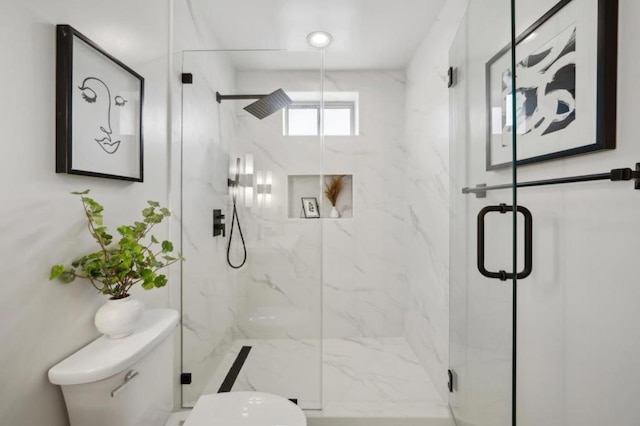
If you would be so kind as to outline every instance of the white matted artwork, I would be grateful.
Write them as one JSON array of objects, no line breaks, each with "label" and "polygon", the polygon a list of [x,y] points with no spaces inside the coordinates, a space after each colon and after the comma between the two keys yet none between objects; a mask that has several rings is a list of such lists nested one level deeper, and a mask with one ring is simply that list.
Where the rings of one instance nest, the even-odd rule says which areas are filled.
[{"label": "white matted artwork", "polygon": [[56,172],[143,182],[142,108],[144,93],[144,79],[128,67],[105,52],[88,39],[68,25],[58,25],[57,76],[57,105]]},{"label": "white matted artwork", "polygon": [[[513,130],[517,131],[517,165],[525,164],[605,149],[615,149],[616,61],[610,58],[616,58],[617,0],[562,0],[516,39],[516,91],[512,90],[511,45],[507,46],[487,63],[487,146],[486,169],[491,170],[511,165],[513,153]],[[514,124],[513,110],[514,106],[516,115]],[[605,12],[599,15],[598,8]]]}]

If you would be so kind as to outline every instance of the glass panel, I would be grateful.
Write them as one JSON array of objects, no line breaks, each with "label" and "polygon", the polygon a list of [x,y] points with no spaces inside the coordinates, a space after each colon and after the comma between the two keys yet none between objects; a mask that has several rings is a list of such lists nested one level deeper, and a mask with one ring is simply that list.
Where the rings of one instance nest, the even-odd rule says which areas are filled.
[{"label": "glass panel", "polygon": [[[637,257],[632,248],[640,231],[640,221],[635,213],[640,206],[633,182],[596,181],[518,189],[518,203],[530,209],[534,217],[534,270],[530,277],[518,282],[518,323],[517,416],[518,426],[594,426],[606,424],[640,425],[637,382],[640,378],[640,340],[638,331],[640,290],[636,279]],[[616,73],[615,43],[609,41],[618,32],[614,25],[617,1],[586,0],[566,2],[516,0],[517,33],[524,36],[516,49],[518,85],[522,106],[519,118],[532,131],[518,134],[518,158],[522,160],[548,155],[593,144],[603,136],[611,142],[616,136],[605,129],[617,126],[618,137],[615,150],[594,152],[587,155],[569,156],[518,166],[519,182],[605,173],[618,168],[633,168],[640,157],[640,146],[634,139],[637,117],[635,102],[635,75],[622,68]],[[626,64],[637,56],[631,33],[637,33],[636,25],[627,19],[626,35],[618,46],[619,64]],[[638,16],[640,3],[621,1],[621,24],[625,16]],[[617,118],[609,113],[615,111],[616,79],[619,84]],[[598,62],[604,54],[609,60]],[[600,21],[607,14],[608,22]]]},{"label": "glass panel", "polygon": [[[322,170],[322,147],[320,136],[291,139],[282,135],[282,110],[261,120],[242,109],[253,101],[223,99],[221,103],[216,102],[216,92],[227,95],[271,93],[275,90],[311,92],[321,96],[321,54],[315,51],[295,52],[244,51],[240,52],[185,52],[183,70],[193,74],[193,84],[183,84],[182,195],[182,251],[187,259],[182,270],[182,371],[192,373],[192,384],[182,386],[183,406],[192,406],[201,395],[218,392],[244,347],[251,348],[230,391],[255,390],[297,399],[301,408],[321,408],[321,343],[322,221],[288,217],[289,203],[299,206],[300,199],[290,199],[288,185],[292,175],[299,172],[318,175],[311,197],[320,193],[320,177]],[[225,215],[226,235],[212,236],[212,213],[215,208]],[[300,70],[299,78],[272,70],[284,67]],[[228,262],[227,257],[228,241],[232,239]],[[233,215],[235,194],[237,216]],[[296,115],[307,110],[291,110]]]},{"label": "glass panel", "polygon": [[[450,156],[451,192],[450,235],[450,364],[454,378],[454,391],[450,396],[450,404],[458,426],[512,426],[513,328],[513,282],[484,277],[478,269],[478,215],[486,206],[514,205],[512,190],[511,141],[509,121],[512,111],[508,95],[511,91],[511,30],[511,15],[510,2],[506,0],[476,0],[471,2],[450,50],[450,64],[454,69],[453,86],[450,93]],[[513,214],[493,212],[485,216],[484,266],[489,272],[513,271],[514,248]],[[480,185],[506,184],[503,191],[488,191],[483,198],[471,193],[463,193],[464,188]],[[497,149],[506,157],[491,161],[491,152]]]}]

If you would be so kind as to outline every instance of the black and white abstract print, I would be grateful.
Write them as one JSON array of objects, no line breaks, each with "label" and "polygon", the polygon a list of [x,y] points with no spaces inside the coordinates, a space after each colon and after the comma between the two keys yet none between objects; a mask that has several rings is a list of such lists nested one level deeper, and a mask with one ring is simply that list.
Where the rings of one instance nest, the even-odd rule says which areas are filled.
[{"label": "black and white abstract print", "polygon": [[[517,114],[517,134],[522,135],[530,135],[543,136],[562,131],[571,125],[576,118],[576,25],[572,25],[537,51],[527,56],[516,65],[516,82],[517,88],[514,100],[512,94],[511,70],[504,72],[502,76],[502,86],[503,98],[509,115],[512,102],[514,102]],[[506,125],[504,130],[510,133],[512,129],[511,121],[508,116],[505,121]]]}]

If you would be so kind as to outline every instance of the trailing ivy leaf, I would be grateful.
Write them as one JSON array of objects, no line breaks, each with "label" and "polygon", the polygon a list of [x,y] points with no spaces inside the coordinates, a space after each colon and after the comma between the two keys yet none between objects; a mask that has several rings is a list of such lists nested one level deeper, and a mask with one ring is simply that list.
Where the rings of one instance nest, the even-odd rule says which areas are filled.
[{"label": "trailing ivy leaf", "polygon": [[52,280],[58,277],[64,272],[65,268],[63,265],[54,265],[51,269],[49,280]]},{"label": "trailing ivy leaf", "polygon": [[75,274],[70,271],[64,271],[59,277],[62,282],[66,284],[70,283],[74,281],[76,277]]},{"label": "trailing ivy leaf", "polygon": [[150,290],[154,288],[154,282],[152,281],[148,281],[150,282],[144,282],[141,284],[142,288],[146,290]]},{"label": "trailing ivy leaf", "polygon": [[80,192],[71,192],[71,194],[76,195],[85,195],[89,193],[91,191],[87,189],[87,190]]},{"label": "trailing ivy leaf", "polygon": [[165,253],[172,252],[174,248],[172,243],[169,241],[166,240],[162,242],[162,252]]},{"label": "trailing ivy leaf", "polygon": [[156,237],[152,235],[151,238],[152,243],[156,244],[159,243],[159,242]]},{"label": "trailing ivy leaf", "polygon": [[155,273],[150,269],[142,269],[144,270],[140,271],[140,275],[145,281],[148,280],[153,280],[155,277]]},{"label": "trailing ivy leaf", "polygon": [[167,217],[171,215],[170,211],[166,208],[161,208],[160,210],[163,215],[163,216]]},{"label": "trailing ivy leaf", "polygon": [[158,275],[154,280],[154,284],[156,288],[164,287],[167,283],[167,277],[164,275]]},{"label": "trailing ivy leaf", "polygon": [[124,225],[119,227],[118,226],[117,230],[121,235],[126,236],[130,235],[133,233],[129,226]]},{"label": "trailing ivy leaf", "polygon": [[160,214],[155,214],[155,213],[147,217],[147,218],[150,223],[158,224],[161,223],[164,218],[164,216]]},{"label": "trailing ivy leaf", "polygon": [[102,236],[104,244],[107,246],[112,242],[113,236],[107,233],[104,233]]},{"label": "trailing ivy leaf", "polygon": [[138,238],[144,235],[148,227],[149,226],[145,223],[136,221],[134,224],[135,228],[136,235]]},{"label": "trailing ivy leaf", "polygon": [[142,213],[143,217],[148,218],[148,217],[153,215],[154,213],[154,209],[151,207],[150,207],[142,210]]},{"label": "trailing ivy leaf", "polygon": [[160,207],[160,204],[158,202],[154,201],[148,201],[148,204],[153,207]]}]

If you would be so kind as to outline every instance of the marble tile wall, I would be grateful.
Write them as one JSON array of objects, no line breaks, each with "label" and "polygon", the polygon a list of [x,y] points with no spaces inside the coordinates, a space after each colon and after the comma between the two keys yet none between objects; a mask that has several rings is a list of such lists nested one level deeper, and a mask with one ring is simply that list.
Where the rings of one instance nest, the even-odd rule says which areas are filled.
[{"label": "marble tile wall", "polygon": [[[270,206],[256,203],[251,207],[241,202],[238,207],[248,253],[247,265],[237,273],[239,295],[238,306],[238,336],[244,338],[299,338],[318,339],[321,335],[322,222],[314,219],[288,219],[287,188],[289,174],[320,174],[322,154],[319,136],[304,137],[293,139],[283,136],[282,111],[260,121],[242,109],[248,102],[232,102],[235,108],[237,120],[236,138],[232,158],[240,157],[244,162],[246,154],[252,154],[254,172],[271,172],[273,181]],[[317,70],[304,73],[268,72],[264,73],[239,71],[237,75],[237,93],[270,93],[280,87],[286,90],[320,91],[320,57],[317,52],[300,53]],[[318,349],[314,355],[319,366],[320,353]],[[236,232],[235,248],[239,240]]]},{"label": "marble tile wall", "polygon": [[409,304],[405,319],[405,335],[423,366],[429,373],[442,397],[446,400],[448,395],[446,387],[449,358],[449,201],[450,181],[449,156],[449,92],[447,88],[448,52],[469,0],[455,0],[446,2],[433,27],[422,42],[407,69],[404,133],[407,155],[406,208],[403,213],[406,262],[406,278],[410,289]]},{"label": "marble tile wall", "polygon": [[[247,289],[239,307],[245,317],[266,301],[304,309],[301,315],[311,315],[311,328],[298,327],[286,330],[287,336],[318,336],[321,301],[323,305],[322,333],[324,337],[389,337],[402,335],[408,295],[403,241],[406,159],[402,138],[404,79],[403,72],[331,72],[325,73],[324,90],[328,92],[359,92],[360,112],[360,135],[351,137],[324,137],[324,159],[318,137],[282,137],[282,115],[261,121],[238,111],[238,154],[254,153],[254,170],[271,170],[274,176],[272,205],[268,208],[243,210],[251,260],[239,283]],[[287,219],[287,174],[318,174],[323,171],[327,174],[353,174],[353,218],[317,221]],[[236,86],[240,92],[268,92],[282,86],[286,91],[319,91],[318,72],[239,72]],[[240,327],[245,338],[279,337],[265,330],[251,330],[240,321]],[[275,250],[265,250],[261,245],[277,245]]]},{"label": "marble tile wall", "polygon": [[[156,200],[167,206],[167,94],[169,34],[169,1],[144,0],[137,2],[135,7],[125,0],[103,2],[34,0],[28,2],[6,1],[0,2],[0,50],[6,59],[0,69],[0,80],[4,101],[0,105],[0,123],[3,129],[3,154],[0,158],[0,226],[3,287],[3,295],[0,299],[0,384],[0,424],[66,426],[68,419],[60,388],[48,383],[47,372],[49,368],[100,335],[93,325],[93,315],[105,299],[86,282],[76,282],[66,286],[48,280],[51,264],[64,262],[94,247],[86,231],[85,219],[78,199],[68,192],[89,189],[97,200],[104,204],[106,224],[111,227],[136,220],[147,200]],[[145,77],[146,85],[144,117],[145,159],[145,182],[137,183],[68,175],[55,173],[55,24],[70,24]],[[148,307],[167,307],[169,288],[135,292]],[[168,226],[157,227],[157,238],[167,238]],[[148,19],[151,10],[155,19]]]}]

